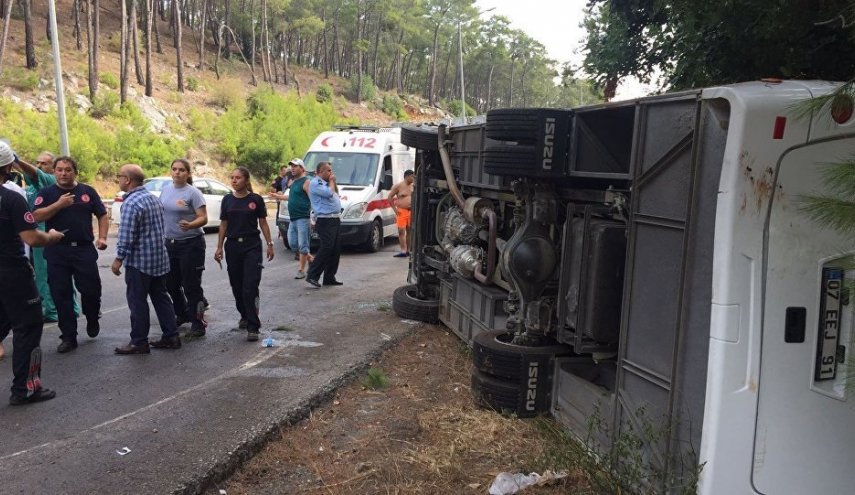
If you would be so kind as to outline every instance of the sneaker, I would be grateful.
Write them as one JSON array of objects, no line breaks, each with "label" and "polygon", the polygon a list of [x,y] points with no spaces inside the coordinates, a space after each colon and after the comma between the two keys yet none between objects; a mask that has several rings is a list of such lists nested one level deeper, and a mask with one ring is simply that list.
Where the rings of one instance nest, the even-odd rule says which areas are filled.
[{"label": "sneaker", "polygon": [[305,278],[306,282],[315,287],[320,288],[321,286],[321,284],[317,280],[309,278]]},{"label": "sneaker", "polygon": [[149,344],[151,348],[160,349],[180,349],[182,344],[179,336],[176,336],[170,337],[163,337],[159,340],[155,341],[151,341]]},{"label": "sneaker", "polygon": [[247,341],[252,342],[258,341],[259,339],[259,332],[257,331],[249,331],[247,334]]},{"label": "sneaker", "polygon": [[56,394],[54,391],[44,388],[39,388],[30,396],[11,395],[9,402],[13,406],[23,405],[46,401],[55,398]]},{"label": "sneaker", "polygon": [[87,334],[90,338],[94,338],[98,336],[100,332],[100,327],[99,322],[97,319],[93,321],[87,321],[87,325],[86,330]]},{"label": "sneaker", "polygon": [[246,330],[248,325],[247,320],[243,319],[242,318],[239,322],[238,327],[239,330]]},{"label": "sneaker", "polygon": [[79,346],[76,341],[62,341],[57,348],[57,353],[66,353],[75,349]]},{"label": "sneaker", "polygon": [[298,271],[296,276],[293,278],[298,279],[302,279],[306,277],[306,276],[305,272],[301,271]]},{"label": "sneaker", "polygon": [[409,256],[409,253],[405,252],[400,252],[394,255],[393,256],[393,257],[400,258],[405,258]]},{"label": "sneaker", "polygon": [[185,317],[176,315],[176,327],[181,327],[181,326],[191,322],[191,320]]},{"label": "sneaker", "polygon": [[333,279],[329,281],[325,280],[323,283],[324,286],[339,286],[344,285],[343,283],[335,279]]}]

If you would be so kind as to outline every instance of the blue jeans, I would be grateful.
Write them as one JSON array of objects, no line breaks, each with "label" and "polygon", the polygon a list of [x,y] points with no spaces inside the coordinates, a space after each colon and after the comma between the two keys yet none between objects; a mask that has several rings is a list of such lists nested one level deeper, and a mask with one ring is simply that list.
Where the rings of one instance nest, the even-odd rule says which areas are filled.
[{"label": "blue jeans", "polygon": [[288,242],[292,249],[304,254],[308,254],[310,250],[310,218],[301,218],[299,219],[291,219],[287,232]]},{"label": "blue jeans", "polygon": [[126,293],[128,305],[130,310],[131,330],[131,344],[136,345],[142,345],[148,342],[150,322],[149,308],[147,299],[151,299],[156,314],[164,337],[168,338],[178,335],[172,302],[168,294],[166,286],[166,279],[167,275],[153,276],[144,273],[135,267],[125,266]]}]

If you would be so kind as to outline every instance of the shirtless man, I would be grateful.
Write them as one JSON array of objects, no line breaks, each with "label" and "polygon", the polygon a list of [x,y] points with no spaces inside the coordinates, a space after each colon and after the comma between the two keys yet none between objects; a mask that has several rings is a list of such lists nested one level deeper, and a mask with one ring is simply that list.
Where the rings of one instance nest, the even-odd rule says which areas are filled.
[{"label": "shirtless man", "polygon": [[404,172],[404,180],[394,185],[390,191],[388,198],[392,208],[396,215],[397,220],[398,236],[401,251],[393,256],[395,257],[402,258],[409,258],[408,233],[411,223],[411,214],[410,212],[414,187],[414,173],[411,169]]}]

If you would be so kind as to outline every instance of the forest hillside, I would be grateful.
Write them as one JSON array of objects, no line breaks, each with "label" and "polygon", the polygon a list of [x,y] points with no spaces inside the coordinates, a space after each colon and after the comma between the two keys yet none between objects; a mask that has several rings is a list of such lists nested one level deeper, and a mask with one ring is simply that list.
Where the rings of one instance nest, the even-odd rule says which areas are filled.
[{"label": "forest hillside", "polygon": [[[357,0],[59,0],[56,6],[71,152],[79,161],[83,178],[110,189],[113,172],[123,163],[138,162],[151,174],[162,173],[174,157],[187,157],[196,162],[199,173],[223,177],[228,166],[247,165],[260,181],[273,175],[279,164],[303,153],[315,135],[335,124],[387,124],[394,121],[434,121],[461,113],[458,44],[462,39],[468,115],[503,106],[559,106],[598,101],[599,97],[588,82],[569,79],[568,73],[547,57],[544,47],[500,17],[481,20],[472,0],[385,1]],[[0,59],[2,134],[22,156],[31,157],[43,149],[60,150],[47,4],[30,0],[0,1],[4,30]]]}]

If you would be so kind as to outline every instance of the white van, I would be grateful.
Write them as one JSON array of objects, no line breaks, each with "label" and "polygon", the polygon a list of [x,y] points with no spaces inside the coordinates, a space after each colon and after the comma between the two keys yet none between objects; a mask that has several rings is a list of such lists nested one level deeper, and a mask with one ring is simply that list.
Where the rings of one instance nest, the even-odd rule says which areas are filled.
[{"label": "white van", "polygon": [[[414,167],[415,150],[401,143],[401,129],[363,126],[337,126],[335,131],[322,132],[311,145],[304,158],[306,171],[313,173],[319,162],[330,162],[337,179],[342,206],[341,227],[341,245],[359,246],[372,253],[381,249],[386,237],[397,236],[394,213],[388,201],[388,193],[392,186],[403,179],[405,171]],[[286,246],[290,247],[287,240],[287,231],[290,221],[286,202],[281,202],[278,209],[277,224]]]},{"label": "white van", "polygon": [[[618,473],[645,493],[754,494],[855,494],[855,379],[852,350],[855,345],[855,319],[848,286],[855,277],[852,237],[818,223],[803,210],[805,198],[833,192],[825,178],[829,164],[852,158],[855,147],[855,102],[847,94],[802,116],[796,110],[801,104],[840,86],[831,82],[765,80],[572,109],[497,109],[487,113],[485,124],[439,129],[439,141],[448,151],[437,160],[418,163],[413,216],[424,220],[415,225],[411,281],[394,292],[393,307],[400,317],[442,322],[473,347],[472,391],[479,403],[522,416],[550,412]],[[421,178],[442,174],[449,186]]]}]

